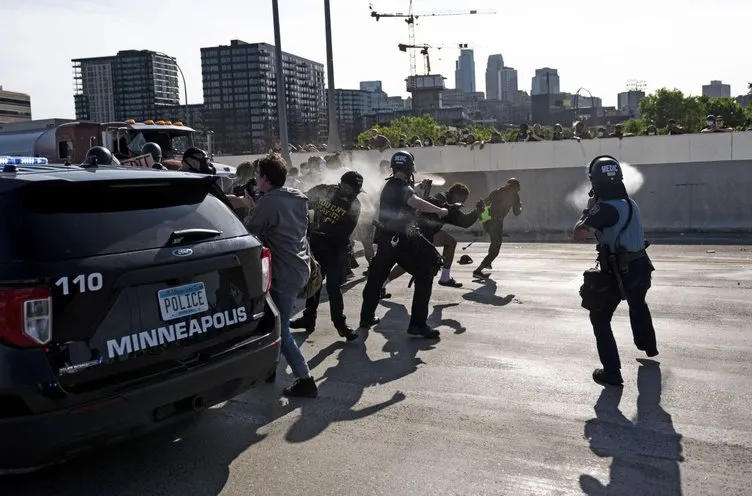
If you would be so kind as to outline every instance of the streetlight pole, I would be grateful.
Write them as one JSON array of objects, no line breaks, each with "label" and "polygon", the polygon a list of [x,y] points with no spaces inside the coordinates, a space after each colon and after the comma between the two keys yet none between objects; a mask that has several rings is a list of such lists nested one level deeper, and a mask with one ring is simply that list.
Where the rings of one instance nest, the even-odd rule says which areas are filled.
[{"label": "streetlight pole", "polygon": [[282,155],[289,168],[293,166],[290,153],[287,118],[287,112],[282,54],[278,0],[272,0],[273,8],[273,18],[275,42],[275,56],[277,87],[277,102],[278,124],[282,149]]},{"label": "streetlight pole", "polygon": [[331,17],[330,0],[324,0],[327,61],[328,83],[328,137],[327,150],[331,152],[340,151],[342,147],[339,132],[337,119],[335,89],[333,61],[333,53],[332,34]]}]

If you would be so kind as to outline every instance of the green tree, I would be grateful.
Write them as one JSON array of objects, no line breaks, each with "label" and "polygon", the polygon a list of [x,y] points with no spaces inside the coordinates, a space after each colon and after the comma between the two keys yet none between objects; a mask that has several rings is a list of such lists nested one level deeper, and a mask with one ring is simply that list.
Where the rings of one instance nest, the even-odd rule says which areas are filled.
[{"label": "green tree", "polygon": [[[428,115],[423,116],[407,116],[396,119],[387,126],[376,126],[362,133],[358,137],[359,143],[366,144],[370,139],[372,135],[372,130],[376,130],[378,134],[384,135],[389,139],[393,146],[397,146],[400,136],[404,135],[407,140],[417,136],[422,141],[430,137],[435,144],[440,137],[447,137],[455,135],[447,126],[437,123],[432,116]],[[468,130],[477,140],[488,140],[495,129],[473,124]]]},{"label": "green tree", "polygon": [[361,144],[366,144],[372,135],[371,130],[375,130],[380,134],[386,136],[394,146],[398,142],[401,135],[404,135],[408,141],[413,137],[416,136],[423,140],[429,137],[434,141],[446,132],[447,127],[439,124],[429,115],[422,116],[407,116],[396,119],[387,126],[375,126],[359,135],[358,139]]},{"label": "green tree", "polygon": [[646,96],[640,103],[639,108],[640,114],[645,121],[653,123],[658,128],[665,128],[669,119],[673,119],[688,131],[695,132],[701,128],[706,115],[704,103],[697,97],[685,97],[681,91],[677,89],[670,90],[666,88],[661,88],[651,95]]},{"label": "green tree", "polygon": [[724,121],[729,127],[736,128],[744,126],[747,119],[745,110],[735,99],[729,98],[715,98],[699,97],[705,104],[706,113],[715,116],[719,115],[723,116]]},{"label": "green tree", "polygon": [[624,133],[630,133],[636,135],[644,135],[647,129],[647,125],[645,121],[641,119],[631,119],[622,123],[622,129]]}]

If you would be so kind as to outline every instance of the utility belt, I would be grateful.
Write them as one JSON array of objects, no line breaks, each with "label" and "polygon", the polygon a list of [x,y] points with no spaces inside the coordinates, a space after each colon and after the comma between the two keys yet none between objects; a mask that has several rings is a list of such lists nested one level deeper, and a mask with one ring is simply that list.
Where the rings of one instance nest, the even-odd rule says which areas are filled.
[{"label": "utility belt", "polygon": [[400,253],[396,257],[399,265],[413,276],[422,276],[433,278],[440,270],[444,262],[443,258],[434,245],[417,229],[408,229],[407,232],[402,232],[384,229],[378,222],[374,221],[377,231],[379,250],[386,248]]},{"label": "utility belt", "polygon": [[631,262],[647,256],[646,250],[644,249],[634,252],[630,252],[623,248],[619,248],[613,253],[606,247],[599,247],[599,253],[598,260],[601,266],[609,270],[612,270],[620,274],[626,274],[629,270],[629,266]]},{"label": "utility belt", "polygon": [[583,282],[579,292],[582,299],[581,306],[590,311],[598,311],[603,309],[610,300],[612,292],[616,288],[622,301],[627,299],[627,292],[623,283],[623,275],[628,274],[630,262],[648,256],[645,249],[634,252],[630,252],[623,248],[618,248],[614,254],[606,247],[599,247],[599,253],[596,267],[586,270],[583,274]]}]

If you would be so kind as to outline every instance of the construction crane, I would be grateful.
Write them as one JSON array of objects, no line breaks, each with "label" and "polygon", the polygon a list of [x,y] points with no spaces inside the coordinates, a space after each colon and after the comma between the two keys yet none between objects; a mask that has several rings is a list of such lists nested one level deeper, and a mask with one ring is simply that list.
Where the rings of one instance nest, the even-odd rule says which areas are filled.
[{"label": "construction crane", "polygon": [[[372,4],[369,3],[370,15],[378,21],[382,18],[404,18],[406,23],[408,24],[409,42],[406,46],[416,46],[415,37],[415,22],[417,18],[424,17],[456,16],[467,15],[473,15],[496,14],[494,10],[477,10],[473,9],[466,11],[455,11],[435,12],[413,13],[413,0],[409,1],[409,9],[407,13],[383,13],[375,11]],[[416,56],[415,49],[410,49],[410,76],[416,76]]]},{"label": "construction crane", "polygon": [[[431,71],[430,57],[428,50],[431,49],[439,49],[444,48],[450,45],[439,45],[417,44],[419,45],[411,44],[398,44],[399,51],[405,52],[409,49],[420,49],[420,53],[424,58],[424,65],[425,75],[430,75]],[[457,47],[461,49],[466,49],[470,45],[463,43],[457,45]]]}]

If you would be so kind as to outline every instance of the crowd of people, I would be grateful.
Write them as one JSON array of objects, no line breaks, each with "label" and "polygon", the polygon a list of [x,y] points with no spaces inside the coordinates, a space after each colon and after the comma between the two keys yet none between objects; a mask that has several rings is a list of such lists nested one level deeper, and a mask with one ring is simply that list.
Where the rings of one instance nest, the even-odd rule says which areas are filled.
[{"label": "crowd of people", "polygon": [[[428,324],[428,307],[436,274],[442,273],[437,284],[452,288],[463,286],[450,276],[457,241],[442,228],[448,223],[465,229],[479,221],[492,240],[487,254],[472,275],[483,280],[498,255],[503,234],[503,219],[510,213],[521,215],[520,182],[512,177],[466,212],[462,210],[470,192],[466,185],[459,183],[432,195],[430,181],[415,182],[415,157],[407,150],[400,150],[378,166],[384,183],[376,201],[363,194],[364,175],[343,166],[337,154],[327,159],[314,157],[291,175],[281,155],[273,153],[238,168],[238,181],[245,192],[239,212],[250,232],[258,236],[272,252],[272,297],[281,314],[282,352],[296,379],[283,393],[287,397],[317,397],[318,390],[302,352],[291,335],[291,328],[315,332],[322,288],[326,286],[332,323],[340,336],[349,342],[359,339],[358,329],[367,329],[380,323],[376,312],[380,299],[387,297],[386,284],[407,272],[415,286],[406,334],[426,339],[438,339],[441,333]],[[604,156],[595,158],[587,170],[593,187],[589,204],[574,230],[574,240],[585,241],[587,233],[597,237],[600,268],[586,271],[581,292],[583,307],[589,310],[602,367],[593,371],[593,379],[601,385],[619,386],[623,383],[619,358],[611,327],[612,314],[622,300],[628,301],[636,347],[651,357],[658,354],[652,320],[645,298],[654,268],[648,256],[638,205],[627,196],[620,164],[614,157]],[[357,329],[347,324],[342,289],[352,257],[352,239],[358,237],[371,251]],[[295,299],[305,297],[305,308],[300,318],[290,320]],[[462,256],[459,263],[473,263],[466,254]],[[373,229],[358,229],[359,225],[370,225]]]},{"label": "crowd of people", "polygon": [[[379,164],[377,177],[384,180],[377,198],[364,195],[364,174],[342,166],[341,156],[313,157],[298,169],[288,169],[282,156],[273,152],[255,161],[240,164],[233,183],[224,189],[227,199],[250,233],[256,235],[272,253],[272,280],[270,295],[279,312],[281,324],[281,350],[296,379],[282,394],[289,397],[317,397],[318,389],[306,360],[291,333],[291,327],[315,331],[323,281],[326,285],[332,322],[339,335],[347,341],[358,340],[360,334],[346,322],[342,286],[353,261],[353,237],[362,241],[369,264],[362,299],[358,329],[367,329],[381,322],[375,313],[380,299],[387,298],[386,285],[407,272],[415,285],[407,335],[437,340],[441,333],[427,324],[428,308],[435,276],[441,272],[438,284],[454,289],[463,286],[450,276],[457,241],[442,228],[447,224],[466,229],[479,221],[491,239],[487,255],[473,272],[475,278],[485,279],[501,247],[504,218],[510,213],[521,215],[520,182],[512,177],[478,202],[470,212],[462,211],[470,192],[467,186],[458,182],[442,192],[432,194],[430,179],[415,185],[416,159],[408,150],[400,150]],[[646,300],[654,268],[646,250],[647,246],[638,205],[626,192],[621,164],[613,156],[603,155],[591,160],[587,170],[592,189],[586,210],[574,227],[573,240],[583,242],[591,235],[597,240],[598,267],[584,271],[581,289],[582,307],[588,310],[602,367],[593,371],[593,381],[606,386],[622,386],[621,365],[611,326],[612,317],[621,300],[628,303],[635,346],[649,357],[658,355],[655,330]],[[193,147],[183,154],[181,171],[216,175],[210,157],[202,150]],[[94,147],[87,153],[87,163],[116,166],[117,161],[106,148]],[[302,317],[291,321],[296,299],[306,299]],[[158,147],[149,147],[156,169],[161,167]],[[473,263],[467,255],[461,256],[459,264]]]}]

